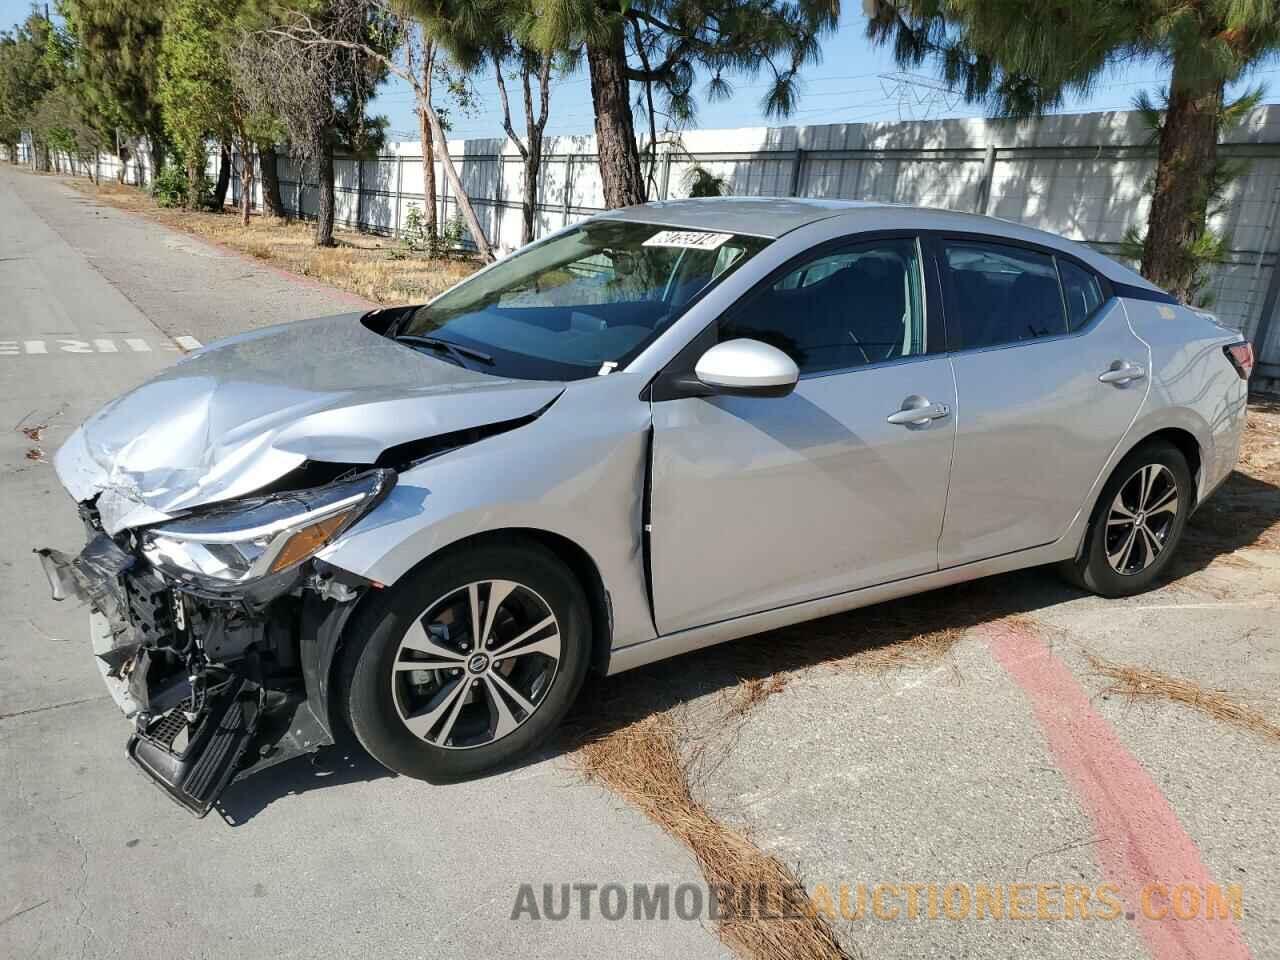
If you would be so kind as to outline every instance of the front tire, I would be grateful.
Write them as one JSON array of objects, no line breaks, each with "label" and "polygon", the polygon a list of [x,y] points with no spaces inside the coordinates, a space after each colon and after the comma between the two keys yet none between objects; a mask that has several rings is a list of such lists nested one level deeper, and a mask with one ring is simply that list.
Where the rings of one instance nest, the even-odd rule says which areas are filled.
[{"label": "front tire", "polygon": [[507,764],[537,747],[563,719],[584,680],[590,657],[590,619],[584,591],[571,572],[551,551],[533,540],[517,539],[505,543],[464,547],[430,561],[388,589],[372,596],[351,626],[340,669],[343,696],[351,728],[365,749],[385,767],[407,776],[438,783],[464,779]]},{"label": "front tire", "polygon": [[1194,501],[1193,481],[1184,455],[1168,441],[1156,440],[1138,446],[1121,461],[1102,490],[1091,521],[1081,557],[1062,563],[1061,571],[1070,582],[1101,596],[1114,598],[1134,595],[1148,590],[1167,568],[1179,543]]}]

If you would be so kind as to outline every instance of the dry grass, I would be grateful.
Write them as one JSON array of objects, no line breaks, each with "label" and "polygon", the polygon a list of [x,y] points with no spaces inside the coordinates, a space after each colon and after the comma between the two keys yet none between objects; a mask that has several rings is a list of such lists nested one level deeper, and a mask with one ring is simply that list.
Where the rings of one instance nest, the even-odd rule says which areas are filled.
[{"label": "dry grass", "polygon": [[[746,835],[721,823],[696,799],[694,787],[731,749],[748,716],[775,695],[784,691],[794,675],[815,667],[876,672],[941,664],[971,626],[1013,617],[988,585],[979,583],[960,586],[777,631],[700,653],[699,676],[725,678],[725,693],[691,710],[679,699],[676,706],[655,709],[630,722],[587,737],[574,758],[587,778],[609,788],[690,849],[711,889],[767,889],[767,917],[730,900],[717,928],[720,939],[741,957],[762,960],[848,957],[824,918],[810,909],[802,888],[787,866],[758,847]],[[599,703],[594,713],[616,724],[621,711],[637,709],[635,678],[631,679],[626,705]],[[795,915],[779,918],[788,905]]]},{"label": "dry grass", "polygon": [[396,304],[421,302],[473,273],[477,265],[469,260],[390,259],[397,241],[349,231],[335,231],[336,248],[317,248],[312,243],[314,228],[308,223],[253,215],[248,226],[242,225],[238,215],[227,211],[220,214],[159,208],[143,190],[114,183],[95,185],[83,180],[71,180],[66,183],[92,197],[126,211],[141,214],[168,226],[225,246],[301,276],[311,278],[378,303]]},{"label": "dry grass", "polygon": [[[710,888],[719,891],[752,891],[755,898],[749,905],[733,896],[722,897],[718,932],[720,939],[740,956],[757,960],[842,960],[851,956],[842,949],[825,918],[815,914],[803,896],[798,880],[782,862],[761,850],[744,835],[721,824],[693,796],[681,756],[677,726],[669,712],[649,716],[587,743],[577,755],[585,776],[604,785],[637,808],[660,827],[686,845],[696,859]],[[762,911],[759,891],[766,891]]]},{"label": "dry grass", "polygon": [[1179,553],[1184,561],[1201,566],[1247,567],[1252,565],[1248,556],[1235,552],[1243,549],[1280,551],[1280,403],[1253,398],[1248,415],[1237,468],[1188,523]]},{"label": "dry grass", "polygon": [[1254,397],[1251,401],[1246,430],[1242,445],[1238,469],[1250,476],[1280,487],[1280,401]]},{"label": "dry grass", "polygon": [[726,711],[728,716],[743,717],[749,714],[771,697],[785,689],[788,681],[787,675],[779,673],[766,677],[756,677],[744,679],[729,693]]},{"label": "dry grass", "polygon": [[1221,690],[1207,690],[1195,681],[1171,676],[1154,670],[1109,662],[1090,654],[1089,659],[1094,672],[1112,680],[1107,692],[1121,695],[1134,700],[1141,698],[1160,699],[1185,705],[1215,720],[1280,742],[1280,725],[1258,710],[1238,701]]}]

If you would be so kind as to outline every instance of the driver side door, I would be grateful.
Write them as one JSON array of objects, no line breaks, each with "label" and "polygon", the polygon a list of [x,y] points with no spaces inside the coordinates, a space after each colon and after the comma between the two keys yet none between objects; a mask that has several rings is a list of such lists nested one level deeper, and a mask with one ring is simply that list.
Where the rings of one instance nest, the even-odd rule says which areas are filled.
[{"label": "driver side door", "polygon": [[[655,383],[649,525],[656,621],[664,634],[936,570],[956,426],[954,383],[936,309],[930,315],[920,243],[913,236],[826,244],[788,264],[736,304],[672,363],[691,370],[701,352],[718,342],[741,338],[764,341],[790,354],[801,372],[795,391],[785,397],[667,397]],[[929,420],[902,414],[928,407]]]}]

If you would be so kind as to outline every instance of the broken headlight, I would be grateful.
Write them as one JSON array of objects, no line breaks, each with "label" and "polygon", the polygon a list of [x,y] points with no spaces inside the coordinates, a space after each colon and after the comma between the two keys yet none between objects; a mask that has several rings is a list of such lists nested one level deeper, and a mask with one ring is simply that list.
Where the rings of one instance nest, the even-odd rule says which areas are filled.
[{"label": "broken headlight", "polygon": [[393,470],[377,469],[350,480],[314,488],[237,501],[153,528],[142,536],[142,553],[152,565],[174,578],[217,590],[240,586],[292,570],[348,529],[386,495],[397,480]]}]

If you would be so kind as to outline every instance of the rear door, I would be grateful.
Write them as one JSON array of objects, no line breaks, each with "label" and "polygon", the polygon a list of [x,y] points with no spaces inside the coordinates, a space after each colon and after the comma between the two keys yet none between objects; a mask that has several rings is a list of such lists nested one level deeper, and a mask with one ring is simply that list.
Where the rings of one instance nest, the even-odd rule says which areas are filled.
[{"label": "rear door", "polygon": [[[662,634],[935,570],[954,436],[955,389],[939,323],[927,323],[921,250],[915,236],[829,244],[790,264],[740,301],[674,362],[691,367],[700,353],[718,341],[747,337],[773,344],[795,359],[802,376],[793,394],[782,398],[714,397],[662,399],[655,393],[650,535],[656,621]],[[913,417],[900,415],[903,408],[930,408]]]},{"label": "rear door", "polygon": [[940,550],[940,565],[948,567],[1053,542],[1065,533],[1102,468],[1135,419],[1147,392],[1148,348],[1132,333],[1122,304],[1108,293],[1108,285],[1083,264],[1048,250],[1000,241],[945,237],[933,243],[945,299],[948,340],[961,413]]}]

